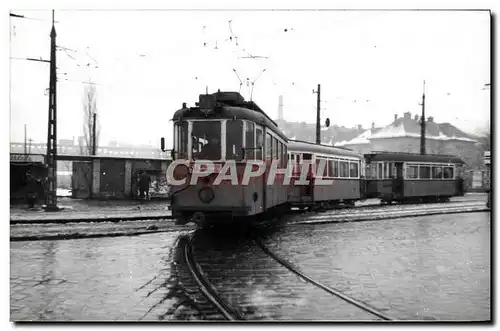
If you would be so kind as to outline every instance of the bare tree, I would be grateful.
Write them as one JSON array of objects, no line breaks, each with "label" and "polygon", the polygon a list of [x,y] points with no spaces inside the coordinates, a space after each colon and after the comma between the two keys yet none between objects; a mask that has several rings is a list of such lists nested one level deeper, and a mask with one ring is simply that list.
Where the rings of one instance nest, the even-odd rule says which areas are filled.
[{"label": "bare tree", "polygon": [[93,144],[94,122],[94,114],[96,114],[96,121],[95,136],[96,150],[99,143],[100,128],[99,121],[97,105],[97,93],[96,86],[90,82],[84,86],[83,105],[83,141],[79,141],[81,155],[92,155]]}]

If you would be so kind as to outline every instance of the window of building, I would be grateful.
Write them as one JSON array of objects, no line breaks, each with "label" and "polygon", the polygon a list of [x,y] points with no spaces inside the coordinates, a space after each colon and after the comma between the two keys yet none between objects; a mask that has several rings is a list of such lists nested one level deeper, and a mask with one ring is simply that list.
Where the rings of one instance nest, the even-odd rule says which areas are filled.
[{"label": "window of building", "polygon": [[407,175],[406,177],[410,179],[414,179],[418,178],[418,166],[408,166],[407,169],[406,173]]},{"label": "window of building", "polygon": [[422,179],[430,179],[431,177],[431,167],[429,166],[425,166],[421,165],[420,167],[419,165],[419,178]]}]

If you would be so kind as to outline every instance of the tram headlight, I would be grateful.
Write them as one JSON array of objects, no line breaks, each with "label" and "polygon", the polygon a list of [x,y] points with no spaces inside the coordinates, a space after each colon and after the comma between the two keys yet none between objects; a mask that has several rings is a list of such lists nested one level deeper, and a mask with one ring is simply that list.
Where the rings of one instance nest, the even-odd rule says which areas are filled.
[{"label": "tram headlight", "polygon": [[199,199],[204,203],[209,203],[215,198],[215,194],[213,189],[210,187],[207,187],[200,189],[198,192]]}]

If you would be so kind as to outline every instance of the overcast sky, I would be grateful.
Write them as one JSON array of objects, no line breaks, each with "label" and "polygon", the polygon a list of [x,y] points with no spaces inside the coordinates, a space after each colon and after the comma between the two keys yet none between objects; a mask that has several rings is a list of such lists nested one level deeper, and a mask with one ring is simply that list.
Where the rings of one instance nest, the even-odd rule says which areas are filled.
[{"label": "overcast sky", "polygon": [[[85,81],[90,79],[97,84],[99,117],[101,126],[101,145],[113,139],[131,143],[157,143],[163,135],[171,142],[172,124],[169,120],[184,101],[193,106],[201,92],[221,90],[239,90],[240,82],[233,69],[244,82],[256,80],[252,99],[273,118],[277,118],[279,94],[284,96],[284,118],[290,121],[315,122],[316,95],[311,92],[321,83],[323,117],[330,117],[332,124],[352,127],[358,124],[369,127],[373,121],[379,126],[389,124],[397,112],[401,117],[404,112],[420,113],[422,81],[426,80],[426,113],[439,122],[449,122],[468,132],[479,133],[490,126],[490,90],[483,87],[490,82],[490,12],[457,11],[359,12],[354,11],[266,12],[98,11],[56,11],[57,45],[68,49],[58,51],[58,140],[82,135],[82,95]],[[48,97],[43,93],[48,86],[49,64],[11,59],[11,141],[24,141],[24,124],[28,125],[28,136],[36,141],[46,141]],[[11,18],[11,58],[50,58],[50,11],[15,11],[36,20]],[[244,97],[250,99],[250,87],[245,83],[240,90]],[[248,59],[249,54],[269,58]]]}]

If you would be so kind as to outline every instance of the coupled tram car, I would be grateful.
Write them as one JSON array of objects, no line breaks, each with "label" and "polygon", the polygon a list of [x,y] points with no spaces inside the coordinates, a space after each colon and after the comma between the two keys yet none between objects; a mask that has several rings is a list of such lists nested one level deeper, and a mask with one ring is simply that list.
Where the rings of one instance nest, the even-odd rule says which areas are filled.
[{"label": "coupled tram car", "polygon": [[[171,211],[178,224],[185,224],[192,221],[200,226],[223,224],[250,224],[284,214],[292,208],[313,209],[328,209],[343,205],[351,206],[357,201],[369,198],[378,198],[385,202],[426,201],[444,200],[455,195],[464,195],[461,174],[462,160],[455,157],[379,152],[363,156],[349,149],[320,145],[287,139],[273,120],[252,101],[245,101],[238,92],[220,92],[202,95],[194,108],[184,106],[173,115],[174,133],[172,156],[177,165],[173,174],[174,179],[186,182],[171,187]],[[237,171],[238,183],[218,178],[219,172],[225,174],[224,165],[228,163],[233,163]],[[255,173],[248,182],[240,182],[249,163],[251,168],[256,164],[264,165],[262,172]],[[214,166],[210,174],[201,174],[207,170],[197,168],[195,160],[210,160]],[[320,184],[320,180],[329,180],[328,185]],[[271,165],[273,161],[276,166],[274,174]],[[275,180],[267,181],[272,174]],[[165,143],[162,137],[162,150]],[[289,177],[285,186],[285,177]]]}]

